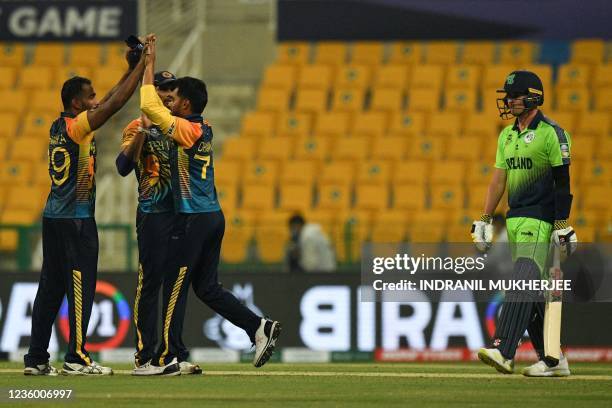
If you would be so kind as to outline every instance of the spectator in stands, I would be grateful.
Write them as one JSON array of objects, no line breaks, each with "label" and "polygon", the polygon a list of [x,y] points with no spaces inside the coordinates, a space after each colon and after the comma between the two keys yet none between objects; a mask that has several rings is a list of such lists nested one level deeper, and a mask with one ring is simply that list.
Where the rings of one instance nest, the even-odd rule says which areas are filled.
[{"label": "spectator in stands", "polygon": [[290,272],[333,272],[336,268],[336,264],[335,255],[328,237],[319,224],[313,223],[307,223],[303,216],[298,213],[289,218],[290,240],[289,247],[287,253],[287,258]]}]

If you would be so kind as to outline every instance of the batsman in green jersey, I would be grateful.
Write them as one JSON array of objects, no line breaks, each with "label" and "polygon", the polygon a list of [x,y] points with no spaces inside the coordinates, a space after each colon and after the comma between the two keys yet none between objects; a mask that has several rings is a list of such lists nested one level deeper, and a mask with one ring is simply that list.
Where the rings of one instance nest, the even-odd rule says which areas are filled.
[{"label": "batsman in green jersey", "polygon": [[[544,90],[541,80],[535,73],[527,71],[515,71],[507,75],[502,92],[506,95],[497,102],[502,119],[516,118],[514,123],[503,129],[498,140],[494,175],[489,186],[482,218],[472,224],[472,238],[480,251],[486,251],[491,245],[493,230],[491,222],[492,216],[506,188],[508,192],[507,230],[514,263],[513,280],[538,280],[547,278],[547,259],[551,242],[559,246],[566,256],[575,247],[577,239],[573,229],[567,225],[572,201],[569,172],[571,141],[569,134],[541,112],[538,107],[544,103]],[[562,354],[558,360],[545,357],[544,344],[544,304],[537,291],[507,291],[491,348],[482,348],[478,354],[480,359],[503,373],[509,374],[513,372],[513,360],[522,335],[527,329],[540,361],[524,370],[523,374],[531,376],[566,376],[570,374],[566,358]]]}]

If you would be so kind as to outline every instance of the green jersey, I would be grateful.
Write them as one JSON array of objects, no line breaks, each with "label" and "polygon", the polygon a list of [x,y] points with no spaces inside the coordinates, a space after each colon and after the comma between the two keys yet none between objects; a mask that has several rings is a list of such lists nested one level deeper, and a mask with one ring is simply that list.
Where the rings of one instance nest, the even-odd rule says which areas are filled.
[{"label": "green jersey", "polygon": [[518,120],[513,124],[503,129],[499,136],[495,167],[506,170],[507,176],[508,202],[510,208],[506,217],[527,217],[553,223],[555,218],[554,183],[552,172],[552,167],[570,164],[570,150],[571,144],[570,135],[554,122],[538,112],[529,126],[521,132],[518,126]]}]

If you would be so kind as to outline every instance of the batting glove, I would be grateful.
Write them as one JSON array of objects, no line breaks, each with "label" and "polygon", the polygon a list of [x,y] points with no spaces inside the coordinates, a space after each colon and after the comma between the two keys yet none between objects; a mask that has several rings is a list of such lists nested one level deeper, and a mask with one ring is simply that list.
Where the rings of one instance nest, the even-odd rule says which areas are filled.
[{"label": "batting glove", "polygon": [[493,230],[492,219],[489,214],[484,214],[481,219],[473,222],[471,229],[471,236],[474,243],[477,249],[482,252],[486,252],[491,246],[493,235]]},{"label": "batting glove", "polygon": [[577,241],[577,236],[573,228],[567,225],[567,220],[557,220],[554,224],[554,228],[553,232],[551,236],[551,242],[552,242],[559,247],[561,258],[563,260],[573,253],[576,249],[578,240]]}]

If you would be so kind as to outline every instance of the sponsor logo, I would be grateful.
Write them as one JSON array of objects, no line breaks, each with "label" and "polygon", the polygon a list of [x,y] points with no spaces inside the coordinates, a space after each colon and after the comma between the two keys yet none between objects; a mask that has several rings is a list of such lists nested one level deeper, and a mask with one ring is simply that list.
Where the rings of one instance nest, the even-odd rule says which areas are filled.
[{"label": "sponsor logo", "polygon": [[561,143],[560,146],[561,154],[562,158],[568,158],[570,157],[569,146],[567,143]]},{"label": "sponsor logo", "polygon": [[521,235],[528,236],[533,236],[534,234],[530,231],[523,231],[522,230]]},{"label": "sponsor logo", "polygon": [[512,85],[514,83],[515,75],[516,74],[512,74],[507,77],[506,82],[508,85]]}]

